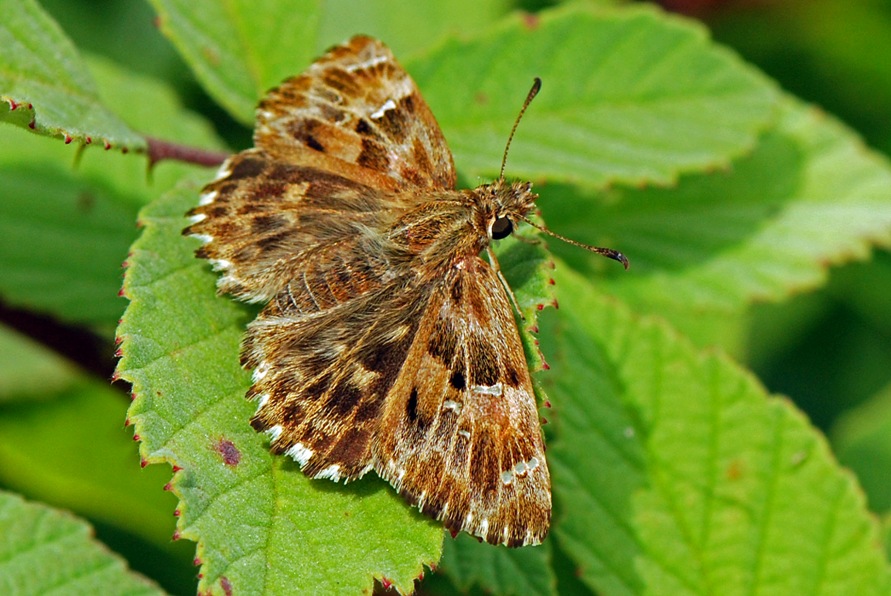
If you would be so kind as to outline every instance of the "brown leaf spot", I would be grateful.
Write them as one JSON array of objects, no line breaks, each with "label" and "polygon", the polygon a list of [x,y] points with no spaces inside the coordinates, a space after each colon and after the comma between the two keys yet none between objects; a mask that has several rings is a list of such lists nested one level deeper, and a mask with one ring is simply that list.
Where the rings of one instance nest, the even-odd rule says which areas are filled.
[{"label": "brown leaf spot", "polygon": [[231,440],[225,439],[221,439],[215,444],[214,448],[221,456],[224,464],[228,466],[236,466],[240,463],[241,453]]}]

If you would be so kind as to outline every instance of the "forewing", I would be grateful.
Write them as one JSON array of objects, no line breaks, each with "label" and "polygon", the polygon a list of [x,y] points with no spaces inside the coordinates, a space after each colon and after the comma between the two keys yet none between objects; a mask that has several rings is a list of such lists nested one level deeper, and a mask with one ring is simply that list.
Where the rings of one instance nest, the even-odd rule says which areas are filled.
[{"label": "forewing", "polygon": [[314,63],[304,74],[288,79],[264,98],[258,109],[255,146],[266,151],[272,158],[295,164],[312,165],[354,177],[368,178],[372,171],[379,179],[378,185],[395,189],[410,187],[436,189],[454,189],[456,177],[450,151],[432,113],[411,78],[398,63],[388,48],[379,41],[365,36],[356,36],[346,43],[335,47]]},{"label": "forewing", "polygon": [[409,280],[397,279],[390,285],[323,311],[307,314],[284,293],[269,304],[250,326],[243,345],[242,362],[247,367],[254,368],[254,383],[247,396],[258,399],[258,410],[252,420],[253,428],[269,433],[273,452],[289,454],[301,464],[303,472],[311,477],[352,480],[372,468],[371,449],[380,422],[386,396],[399,374],[416,334],[426,296],[421,288],[406,289],[412,285]]},{"label": "forewing", "polygon": [[[384,191],[331,172],[271,160],[259,150],[251,149],[240,153],[226,162],[219,178],[204,189],[200,205],[188,213],[193,223],[183,233],[195,236],[205,242],[196,254],[208,260],[222,274],[218,282],[219,289],[251,302],[265,302],[278,295],[283,289],[290,288],[296,301],[321,309],[375,286],[379,277],[386,274],[389,267],[381,236],[412,199],[412,194]],[[322,291],[313,295],[312,287]]]},{"label": "forewing", "polygon": [[487,264],[474,255],[453,269],[429,302],[403,370],[388,395],[378,438],[374,445],[375,470],[424,512],[443,521],[452,532],[466,531],[493,544],[516,546],[541,543],[548,531],[551,511],[550,482],[536,402],[509,299],[495,274]]},{"label": "forewing", "polygon": [[[294,300],[323,308],[335,300],[311,295],[314,284],[342,300],[348,291],[374,289],[375,272],[386,271],[391,264],[379,258],[386,251],[378,245],[392,222],[432,190],[452,189],[456,180],[451,156],[436,121],[408,74],[400,67],[388,49],[378,41],[359,36],[328,52],[301,75],[288,80],[268,94],[259,107],[254,149],[241,152],[225,162],[215,181],[204,188],[200,205],[189,213],[193,223],[183,232],[198,237],[205,243],[197,255],[208,259],[221,274],[219,289],[251,302],[266,302],[287,286],[298,293]],[[367,263],[336,256],[368,254]],[[338,284],[333,277],[341,277],[348,281]]]}]

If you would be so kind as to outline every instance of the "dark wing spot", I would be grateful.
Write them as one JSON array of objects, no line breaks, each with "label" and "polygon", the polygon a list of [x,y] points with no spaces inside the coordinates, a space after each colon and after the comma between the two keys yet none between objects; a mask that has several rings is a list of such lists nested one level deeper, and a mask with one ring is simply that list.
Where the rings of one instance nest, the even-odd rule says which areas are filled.
[{"label": "dark wing spot", "polygon": [[451,287],[451,296],[452,300],[456,305],[460,303],[463,295],[463,285],[461,276],[457,276],[455,280]]},{"label": "dark wing spot", "polygon": [[233,180],[258,176],[263,170],[264,166],[264,161],[259,159],[251,158],[245,158],[235,164],[227,179]]},{"label": "dark wing spot", "polygon": [[368,138],[362,138],[362,150],[357,160],[359,164],[370,169],[378,171],[386,171],[389,167],[389,162],[386,149],[383,145]]},{"label": "dark wing spot", "polygon": [[459,391],[464,390],[466,386],[466,381],[463,373],[459,371],[455,371],[451,376],[449,381],[452,387]]},{"label": "dark wing spot", "polygon": [[320,375],[316,380],[302,388],[300,392],[303,396],[310,397],[319,397],[324,394],[329,386],[332,382],[332,375],[329,373]]},{"label": "dark wing spot", "polygon": [[308,133],[303,139],[304,143],[310,148],[320,152],[325,152],[325,148],[315,137]]},{"label": "dark wing spot", "polygon": [[280,229],[288,224],[285,218],[279,215],[258,215],[251,220],[251,233],[258,235],[265,235]]},{"label": "dark wing spot", "polygon": [[[333,89],[349,96],[361,95],[361,90],[358,86],[355,76],[341,69],[329,69],[324,76],[324,83]],[[335,104],[339,98],[336,95],[328,100]]]},{"label": "dark wing spot", "polygon": [[257,240],[257,246],[264,252],[268,252],[278,250],[283,244],[288,235],[287,233],[281,232],[283,233],[274,234]]},{"label": "dark wing spot", "polygon": [[311,148],[324,153],[325,149],[316,136],[317,132],[324,130],[324,125],[321,121],[313,120],[300,120],[293,123],[291,127],[291,133],[294,138]]},{"label": "dark wing spot", "polygon": [[346,381],[340,381],[332,390],[330,395],[326,403],[326,409],[337,416],[342,417],[353,411],[358,405],[362,397],[362,393],[359,388]]},{"label": "dark wing spot", "polygon": [[495,385],[500,379],[498,361],[493,351],[492,346],[481,342],[478,338],[472,336],[467,343],[467,350],[469,367],[472,377],[471,382],[474,385],[489,386]]},{"label": "dark wing spot", "polygon": [[512,365],[508,360],[504,364],[503,377],[504,375],[504,381],[507,386],[516,388],[520,386],[520,373]]},{"label": "dark wing spot", "polygon": [[281,197],[287,188],[286,184],[278,181],[264,181],[256,186],[255,189],[257,194],[266,198],[272,198]]},{"label": "dark wing spot", "polygon": [[358,134],[363,135],[367,135],[373,130],[369,122],[363,118],[361,118],[356,122],[355,130]]},{"label": "dark wing spot", "polygon": [[356,410],[354,419],[357,424],[360,424],[375,419],[379,416],[382,404],[383,403],[381,399],[365,399]]},{"label": "dark wing spot", "polygon": [[430,355],[438,359],[449,367],[454,359],[456,348],[456,332],[449,321],[440,318],[429,340],[428,348]]},{"label": "dark wing spot", "polygon": [[418,393],[416,388],[412,388],[409,398],[406,405],[406,413],[410,421],[415,422],[418,416],[417,408],[418,402]]}]

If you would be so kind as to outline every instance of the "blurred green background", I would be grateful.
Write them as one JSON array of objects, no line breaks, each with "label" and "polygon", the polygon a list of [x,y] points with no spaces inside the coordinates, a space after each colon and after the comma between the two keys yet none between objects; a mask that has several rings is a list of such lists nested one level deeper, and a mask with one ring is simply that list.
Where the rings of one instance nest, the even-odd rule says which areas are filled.
[{"label": "blurred green background", "polygon": [[[753,369],[770,391],[788,395],[829,437],[841,462],[856,471],[867,493],[871,509],[884,516],[891,506],[891,358],[891,253],[878,251],[870,261],[832,269],[827,285],[819,291],[796,296],[781,305],[755,305],[749,316],[748,335],[740,345],[724,346]],[[891,8],[889,0],[664,0],[662,6],[704,21],[717,39],[775,78],[784,89],[823,108],[858,131],[868,146],[887,155],[891,152]],[[95,380],[80,379],[73,383],[63,379],[48,397],[65,398],[70,407],[91,407],[119,432],[111,440],[120,444],[119,452],[100,454],[77,463],[109,485],[132,484],[146,491],[150,512],[145,514],[137,502],[103,503],[87,489],[70,490],[79,471],[60,469],[57,483],[25,482],[0,474],[0,484],[31,498],[74,510],[96,525],[98,538],[127,557],[132,567],[160,581],[165,589],[178,593],[194,593],[194,543],[172,543],[166,550],[152,546],[158,536],[173,534],[175,499],[161,490],[171,473],[161,465],[140,470],[137,451],[122,420],[129,400],[123,388],[97,388]],[[250,133],[232,120],[203,93],[169,43],[157,31],[149,2],[122,2],[118,0],[40,0],[81,50],[109,57],[128,68],[164,80],[179,91],[186,106],[214,122],[220,135],[235,149],[249,145]],[[65,425],[64,411],[42,411],[32,405],[1,404],[0,431],[7,440],[33,440],[34,428],[43,425],[41,444],[48,450],[67,448],[53,442],[53,429]],[[150,529],[141,537],[116,530],[114,516],[144,515]],[[101,355],[114,351],[110,334],[87,336]],[[112,360],[99,358],[93,376],[111,377]],[[4,322],[20,329],[26,327],[15,310],[4,310]],[[103,403],[78,404],[78,399],[98,391],[104,395]],[[534,2],[519,2],[524,11],[542,7]]]}]

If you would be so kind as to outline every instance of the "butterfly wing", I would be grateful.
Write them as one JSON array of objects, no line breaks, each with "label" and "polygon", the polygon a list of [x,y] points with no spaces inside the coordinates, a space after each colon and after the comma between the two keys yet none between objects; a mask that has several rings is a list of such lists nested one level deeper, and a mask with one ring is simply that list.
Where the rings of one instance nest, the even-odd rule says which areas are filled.
[{"label": "butterfly wing", "polygon": [[290,163],[316,166],[348,175],[359,168],[378,174],[378,186],[385,188],[411,187],[437,189],[454,189],[456,178],[451,153],[431,111],[413,81],[382,42],[365,36],[356,36],[344,45],[333,48],[301,75],[287,80],[267,95],[259,105],[254,144],[274,158]]},{"label": "butterfly wing", "polygon": [[259,407],[252,421],[253,428],[269,433],[273,452],[289,454],[301,464],[303,472],[311,477],[349,480],[357,478],[372,468],[372,445],[377,435],[385,400],[403,365],[416,335],[426,297],[422,289],[410,287],[405,279],[399,279],[362,297],[313,313],[305,313],[286,292],[270,303],[250,326],[243,345],[242,362],[247,367],[254,368],[254,383],[247,396],[258,399]]},{"label": "butterfly wing", "polygon": [[550,484],[535,397],[510,302],[493,269],[475,255],[452,268],[440,290],[431,297],[403,369],[388,394],[373,454],[376,471],[425,513],[442,520],[451,531],[467,531],[491,543],[515,546],[540,543],[548,532],[551,510]]},{"label": "butterfly wing", "polygon": [[[221,274],[219,289],[253,303],[272,300],[295,276],[308,275],[307,286],[312,284],[313,266],[334,249],[341,254],[356,253],[355,242],[373,242],[399,215],[422,199],[419,194],[454,188],[456,176],[448,146],[430,110],[410,77],[381,42],[359,35],[328,52],[301,75],[291,78],[269,93],[259,106],[254,149],[240,152],[225,163],[215,181],[205,187],[200,205],[189,213],[193,223],[183,233],[197,237],[205,243],[197,255],[209,260]],[[376,263],[352,263],[361,269],[381,265]]]}]

